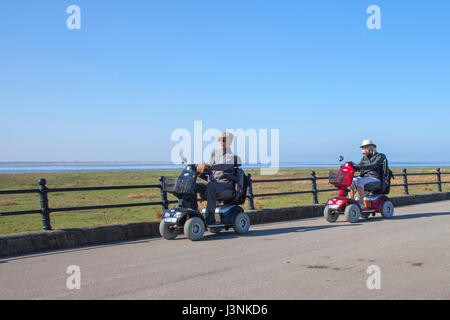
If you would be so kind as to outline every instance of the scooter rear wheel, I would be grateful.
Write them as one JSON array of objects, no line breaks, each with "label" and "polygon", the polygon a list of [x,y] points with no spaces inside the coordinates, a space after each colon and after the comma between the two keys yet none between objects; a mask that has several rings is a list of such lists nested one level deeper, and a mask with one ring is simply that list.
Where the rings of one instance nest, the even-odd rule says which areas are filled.
[{"label": "scooter rear wheel", "polygon": [[233,229],[234,229],[236,233],[241,234],[247,233],[250,227],[250,219],[248,215],[246,213],[242,212],[237,215],[236,216],[233,225]]},{"label": "scooter rear wheel", "polygon": [[382,210],[381,215],[382,213],[383,218],[387,219],[392,218],[392,217],[394,214],[394,206],[392,202],[390,201],[385,201],[382,206]]},{"label": "scooter rear wheel", "polygon": [[332,223],[336,222],[339,216],[339,213],[336,211],[331,211],[327,205],[324,209],[324,216],[328,222]]}]

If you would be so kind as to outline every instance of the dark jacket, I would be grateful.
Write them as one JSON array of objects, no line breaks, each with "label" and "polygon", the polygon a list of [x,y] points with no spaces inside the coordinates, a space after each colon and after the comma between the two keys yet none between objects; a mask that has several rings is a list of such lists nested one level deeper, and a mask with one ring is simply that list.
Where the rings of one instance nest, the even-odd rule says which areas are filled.
[{"label": "dark jacket", "polygon": [[357,170],[361,171],[360,172],[360,176],[363,177],[373,177],[378,179],[381,180],[382,174],[383,162],[386,158],[385,154],[379,153],[375,153],[374,155],[364,156],[362,158],[360,162],[357,166]]}]

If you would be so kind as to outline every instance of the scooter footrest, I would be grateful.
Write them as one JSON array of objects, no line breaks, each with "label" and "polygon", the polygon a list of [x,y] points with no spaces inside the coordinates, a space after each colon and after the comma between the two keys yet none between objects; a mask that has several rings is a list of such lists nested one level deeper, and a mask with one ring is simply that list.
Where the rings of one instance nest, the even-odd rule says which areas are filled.
[{"label": "scooter footrest", "polygon": [[214,224],[212,225],[208,225],[207,228],[212,228],[225,227],[225,225],[223,224]]}]

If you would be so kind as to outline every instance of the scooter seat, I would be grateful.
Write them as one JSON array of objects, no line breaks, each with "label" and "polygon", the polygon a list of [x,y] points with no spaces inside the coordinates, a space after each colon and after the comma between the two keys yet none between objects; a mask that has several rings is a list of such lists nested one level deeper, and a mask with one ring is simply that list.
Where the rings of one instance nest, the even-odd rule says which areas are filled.
[{"label": "scooter seat", "polygon": [[366,191],[375,192],[380,190],[381,188],[381,182],[371,182],[364,185],[364,190]]},{"label": "scooter seat", "polygon": [[233,199],[234,195],[234,190],[230,189],[228,190],[224,190],[220,192],[216,195],[216,200],[222,201],[225,200]]}]

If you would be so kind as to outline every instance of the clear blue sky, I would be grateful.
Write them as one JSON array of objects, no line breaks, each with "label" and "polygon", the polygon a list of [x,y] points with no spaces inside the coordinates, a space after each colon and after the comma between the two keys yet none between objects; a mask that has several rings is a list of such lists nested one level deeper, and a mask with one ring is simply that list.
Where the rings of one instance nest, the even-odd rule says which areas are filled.
[{"label": "clear blue sky", "polygon": [[[0,161],[118,160],[147,161],[170,160],[170,149],[176,144],[170,141],[171,132],[178,128],[193,129],[194,120],[202,120],[204,128],[280,129],[280,161],[334,161],[339,153],[358,160],[361,139],[372,138],[392,161],[450,161],[450,1],[373,0],[369,1],[257,0],[103,1],[98,0],[44,1],[4,0],[0,6]],[[381,30],[370,30],[366,27],[367,7],[373,3],[381,8]],[[76,3],[81,9],[81,30],[68,30],[66,7]]]}]

